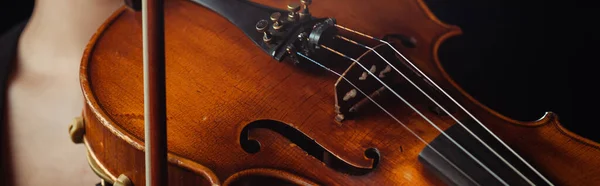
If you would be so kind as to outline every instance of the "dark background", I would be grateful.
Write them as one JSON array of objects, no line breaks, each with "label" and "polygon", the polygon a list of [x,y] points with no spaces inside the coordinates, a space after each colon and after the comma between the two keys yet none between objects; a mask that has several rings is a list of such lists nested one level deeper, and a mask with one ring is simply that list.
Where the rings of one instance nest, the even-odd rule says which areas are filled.
[{"label": "dark background", "polygon": [[[474,97],[490,107],[513,119],[528,121],[537,120],[548,110],[557,113],[562,124],[567,128],[583,136],[596,141],[600,141],[600,136],[595,134],[592,123],[573,119],[572,94],[572,86],[569,75],[571,66],[582,67],[582,64],[594,63],[593,58],[587,58],[578,50],[584,48],[593,41],[588,35],[590,28],[581,27],[597,21],[584,20],[587,17],[576,14],[579,10],[573,9],[575,3],[561,4],[559,9],[550,9],[549,1],[518,1],[452,0],[424,0],[435,15],[444,22],[462,27],[464,35],[452,38],[443,44],[440,50],[441,60],[450,75]],[[33,7],[33,0],[2,1],[0,11],[2,32],[17,22],[28,17]],[[586,100],[588,107],[594,104]]]},{"label": "dark background", "polygon": [[4,31],[10,28],[15,24],[20,21],[29,17],[33,9],[34,0],[2,0],[0,3],[0,33],[4,33]]}]

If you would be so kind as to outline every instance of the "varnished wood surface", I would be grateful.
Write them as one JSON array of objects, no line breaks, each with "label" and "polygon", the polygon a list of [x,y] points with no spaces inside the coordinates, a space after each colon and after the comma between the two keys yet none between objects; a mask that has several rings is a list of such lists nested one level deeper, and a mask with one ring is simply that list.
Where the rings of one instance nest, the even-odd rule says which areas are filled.
[{"label": "varnished wood surface", "polygon": [[[341,125],[335,122],[333,85],[338,77],[324,73],[320,75],[305,72],[287,63],[278,63],[260,50],[239,30],[222,17],[202,7],[187,1],[169,1],[165,3],[167,76],[167,129],[169,153],[169,185],[179,185],[185,183],[207,183],[213,172],[218,179],[211,182],[216,185],[243,170],[265,168],[289,173],[318,184],[339,185],[441,185],[440,181],[417,161],[417,155],[425,145],[394,121],[374,106],[355,120],[344,121]],[[510,120],[488,109],[460,91],[439,65],[435,51],[444,39],[461,32],[458,28],[438,22],[420,1],[412,0],[374,2],[368,1],[328,1],[313,2],[311,9],[315,16],[335,17],[339,24],[379,37],[388,33],[400,33],[416,37],[417,47],[413,49],[399,48],[425,72],[448,91],[516,151],[558,185],[577,185],[599,183],[600,148],[598,144],[574,135],[559,126],[553,114],[537,122],[522,122]],[[114,14],[92,39],[82,60],[81,75],[82,88],[87,101],[84,113],[86,124],[86,138],[99,160],[114,174],[127,174],[136,185],[144,185],[143,126],[143,95],[141,45],[141,14],[123,8]],[[278,133],[267,129],[253,129],[248,136],[260,142],[260,151],[251,155],[241,148],[239,136],[245,125],[257,120],[275,120],[294,127],[343,160],[358,167],[369,167],[372,162],[363,155],[368,148],[377,148],[381,157],[378,167],[368,174],[360,176],[345,175],[329,168]],[[400,104],[393,106],[387,105],[394,115],[429,142],[440,133],[409,108]],[[441,117],[429,112],[423,113],[444,130],[455,122],[448,117]],[[285,7],[286,1],[259,1],[273,7]],[[427,102],[415,100],[414,104],[422,111],[426,111]],[[197,163],[211,170],[198,168]]]}]

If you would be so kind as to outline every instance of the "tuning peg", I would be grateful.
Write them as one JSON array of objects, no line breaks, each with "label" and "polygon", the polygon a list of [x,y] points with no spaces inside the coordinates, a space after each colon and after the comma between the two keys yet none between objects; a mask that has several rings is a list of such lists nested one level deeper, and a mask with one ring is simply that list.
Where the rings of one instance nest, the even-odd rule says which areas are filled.
[{"label": "tuning peg", "polygon": [[263,37],[263,41],[269,44],[272,39],[272,35],[268,30],[269,23],[268,21],[263,19],[263,20],[258,21],[255,27],[258,32],[263,33],[264,33]]},{"label": "tuning peg", "polygon": [[312,0],[301,0],[302,5],[303,7],[303,11],[299,13],[299,16],[301,20],[304,20],[311,17],[309,10],[309,6],[312,2]]},{"label": "tuning peg", "polygon": [[280,12],[275,12],[271,14],[270,18],[273,22],[273,29],[278,30],[282,28],[283,26],[283,25],[280,20],[281,14]]},{"label": "tuning peg", "polygon": [[287,5],[287,8],[289,12],[288,16],[288,20],[289,22],[293,22],[297,20],[298,20],[298,12],[300,9],[300,5],[296,3],[291,3]]}]

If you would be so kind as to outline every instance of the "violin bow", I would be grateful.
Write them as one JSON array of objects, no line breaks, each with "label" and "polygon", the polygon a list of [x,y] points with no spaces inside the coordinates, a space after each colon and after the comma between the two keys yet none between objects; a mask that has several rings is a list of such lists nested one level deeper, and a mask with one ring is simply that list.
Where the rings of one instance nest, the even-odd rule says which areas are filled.
[{"label": "violin bow", "polygon": [[163,186],[167,184],[167,153],[166,108],[166,87],[165,64],[165,59],[164,16],[164,0],[142,0],[143,60],[144,82],[144,119],[145,141],[145,165],[146,185],[151,186]]}]

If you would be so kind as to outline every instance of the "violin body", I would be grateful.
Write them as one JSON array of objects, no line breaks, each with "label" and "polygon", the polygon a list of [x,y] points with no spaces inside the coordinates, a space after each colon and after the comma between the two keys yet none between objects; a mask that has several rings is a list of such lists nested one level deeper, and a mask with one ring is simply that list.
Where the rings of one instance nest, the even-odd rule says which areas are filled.
[{"label": "violin body", "polygon": [[[165,1],[165,30],[167,101],[168,185],[226,185],[246,182],[253,183],[270,181],[304,185],[444,185],[444,181],[418,160],[419,154],[427,146],[375,106],[366,104],[356,117],[342,121],[336,120],[334,87],[339,78],[328,72],[312,73],[285,62],[279,62],[263,52],[227,19],[204,7],[189,1]],[[391,33],[400,33],[414,38],[416,46],[412,48],[396,45],[398,50],[407,56],[426,74],[483,123],[509,146],[556,185],[600,185],[600,145],[568,131],[559,124],[555,114],[549,113],[537,121],[525,122],[512,120],[486,107],[461,89],[444,70],[437,57],[437,48],[448,38],[462,33],[460,28],[440,22],[420,0],[374,1],[346,0],[314,1],[310,10],[314,16],[335,17],[339,24],[378,37]],[[144,110],[142,58],[142,13],[123,7],[113,14],[101,27],[91,40],[82,59],[80,79],[86,103],[83,112],[85,127],[84,140],[88,150],[90,160],[107,179],[115,180],[121,174],[127,176],[134,185],[144,185]],[[428,143],[441,134],[401,101],[382,101],[388,110]],[[429,101],[406,90],[407,99],[443,131],[457,123],[450,117],[428,111]],[[272,7],[285,7],[285,1],[261,0],[254,2]],[[345,172],[333,167],[348,167]],[[465,118],[465,114],[457,113],[456,117]]]}]

